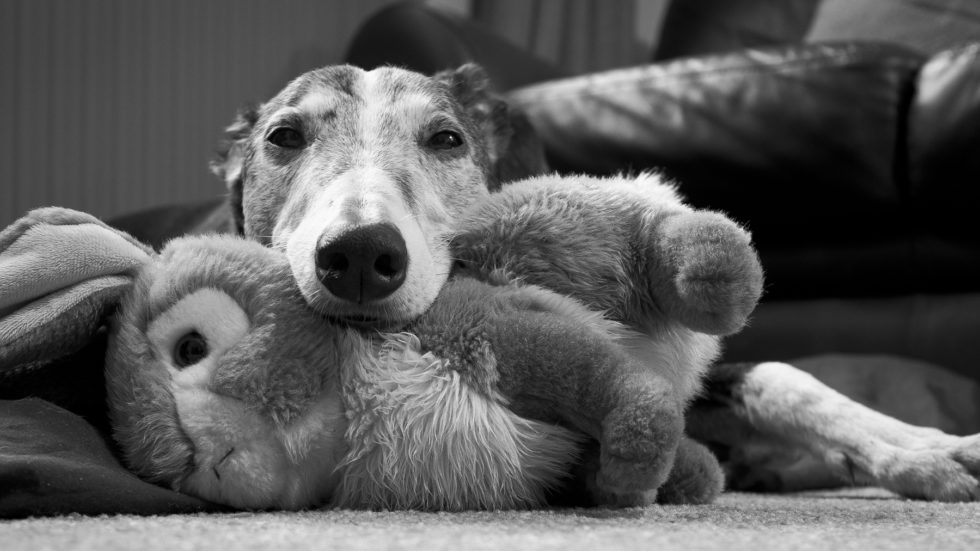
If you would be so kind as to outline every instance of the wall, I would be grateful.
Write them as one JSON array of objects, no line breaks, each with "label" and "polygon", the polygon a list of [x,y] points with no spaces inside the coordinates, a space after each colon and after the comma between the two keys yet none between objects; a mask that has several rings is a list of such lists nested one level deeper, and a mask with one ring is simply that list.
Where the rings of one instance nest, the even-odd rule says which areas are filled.
[{"label": "wall", "polygon": [[473,17],[513,43],[573,73],[583,73],[643,63],[650,59],[652,48],[670,0],[456,0],[470,2]]},{"label": "wall", "polygon": [[[391,0],[0,0],[0,225],[5,226],[32,207],[61,204],[106,218],[146,207],[215,197],[224,193],[223,185],[207,171],[208,160],[239,105],[268,98],[291,78],[313,67],[342,61],[345,48],[360,22]],[[426,0],[429,4],[471,15],[519,45],[572,70],[589,71],[643,60],[668,0]]]},{"label": "wall", "polygon": [[206,167],[222,131],[242,102],[266,99],[294,76],[316,66],[342,61],[345,47],[361,20],[390,0],[84,0],[2,0],[0,8],[0,224],[7,225],[31,207],[56,204],[81,209],[105,218],[144,207],[217,196],[224,192],[223,186]]}]

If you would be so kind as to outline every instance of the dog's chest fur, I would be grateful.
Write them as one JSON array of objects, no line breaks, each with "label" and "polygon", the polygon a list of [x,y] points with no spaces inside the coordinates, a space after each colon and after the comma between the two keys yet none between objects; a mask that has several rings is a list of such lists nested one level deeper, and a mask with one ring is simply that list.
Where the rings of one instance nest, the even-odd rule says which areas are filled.
[{"label": "dog's chest fur", "polygon": [[443,510],[526,508],[543,504],[546,490],[563,478],[576,457],[581,439],[567,429],[519,417],[506,408],[501,400],[468,387],[458,373],[448,368],[446,362],[430,353],[422,353],[418,339],[411,334],[387,334],[381,344],[344,368],[342,383],[349,424],[346,436],[349,452],[339,467],[344,475],[333,501],[336,506],[361,508]]}]

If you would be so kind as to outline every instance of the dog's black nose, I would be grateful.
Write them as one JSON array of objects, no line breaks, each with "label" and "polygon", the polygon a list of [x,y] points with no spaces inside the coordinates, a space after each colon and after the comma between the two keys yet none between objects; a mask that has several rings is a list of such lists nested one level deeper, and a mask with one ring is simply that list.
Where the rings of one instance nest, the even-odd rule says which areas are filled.
[{"label": "dog's black nose", "polygon": [[399,231],[392,224],[378,223],[355,228],[327,242],[322,236],[318,244],[315,259],[318,278],[329,291],[337,297],[351,302],[362,303],[386,297],[399,288],[405,280],[408,261],[408,255],[405,242]]}]

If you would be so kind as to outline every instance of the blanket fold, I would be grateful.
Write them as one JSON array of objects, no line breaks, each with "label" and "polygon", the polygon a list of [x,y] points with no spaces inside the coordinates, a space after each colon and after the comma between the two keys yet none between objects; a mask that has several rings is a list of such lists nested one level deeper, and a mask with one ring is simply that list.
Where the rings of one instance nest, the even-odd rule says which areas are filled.
[{"label": "blanket fold", "polygon": [[78,513],[90,515],[101,514],[165,514],[225,511],[223,507],[144,482],[124,468],[113,454],[102,434],[83,418],[47,401],[35,398],[0,400],[0,518],[18,518],[30,516]]}]

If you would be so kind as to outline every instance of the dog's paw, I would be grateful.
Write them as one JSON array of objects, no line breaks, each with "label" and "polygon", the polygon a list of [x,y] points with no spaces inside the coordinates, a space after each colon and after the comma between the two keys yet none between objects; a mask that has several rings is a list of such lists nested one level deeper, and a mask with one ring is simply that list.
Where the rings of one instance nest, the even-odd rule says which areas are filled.
[{"label": "dog's paw", "polygon": [[692,329],[710,334],[725,335],[735,333],[743,327],[761,296],[763,281],[762,268],[748,233],[722,214],[702,211],[675,216],[666,223],[666,240],[663,244],[675,271],[673,279],[674,290],[667,305],[683,323]]},{"label": "dog's paw", "polygon": [[618,507],[644,505],[655,502],[658,488],[666,481],[672,467],[682,431],[682,425],[679,413],[669,409],[636,404],[615,409],[603,421],[600,442],[600,452],[599,469],[596,475],[594,496],[597,504]]},{"label": "dog's paw", "polygon": [[908,498],[948,502],[980,501],[980,434],[967,437],[947,436],[938,441],[911,449],[900,449],[891,455],[881,466],[880,472],[872,473],[879,485]]}]

